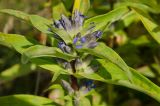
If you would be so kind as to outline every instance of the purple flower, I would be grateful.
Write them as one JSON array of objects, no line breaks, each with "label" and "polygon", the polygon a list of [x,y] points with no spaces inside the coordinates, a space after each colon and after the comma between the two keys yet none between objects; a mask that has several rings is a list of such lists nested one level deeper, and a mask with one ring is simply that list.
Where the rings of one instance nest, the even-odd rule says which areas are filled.
[{"label": "purple flower", "polygon": [[71,53],[71,48],[68,46],[63,42],[59,42],[58,45],[58,46],[63,52],[67,53]]},{"label": "purple flower", "polygon": [[77,43],[79,38],[77,37],[76,36],[73,40],[73,44],[76,44]]},{"label": "purple flower", "polygon": [[83,23],[85,16],[80,13],[79,11],[75,11],[74,14],[73,18],[72,19],[73,24],[76,29],[82,26],[83,24]]},{"label": "purple flower", "polygon": [[72,29],[71,21],[65,16],[63,15],[62,14],[60,22],[64,29],[67,30],[67,31]]},{"label": "purple flower", "polygon": [[89,48],[93,48],[97,46],[99,44],[96,42],[91,42],[86,46]]},{"label": "purple flower", "polygon": [[56,20],[55,20],[54,24],[56,28],[63,29],[63,27],[60,21]]},{"label": "purple flower", "polygon": [[[71,34],[72,37],[72,34],[75,34],[73,40],[73,45],[72,43],[73,47],[74,47],[78,49],[85,48],[85,47],[88,48],[93,48],[97,46],[98,45],[97,40],[97,39],[101,38],[102,32],[103,31],[97,30],[99,31],[92,32],[95,26],[94,22],[91,22],[91,24],[89,30],[88,29],[85,36],[84,34],[81,38],[81,32],[80,32],[83,25],[84,20],[86,17],[78,11],[75,11],[72,17],[69,18],[63,15],[61,15],[61,19],[59,20],[55,20],[53,26],[51,27],[57,27],[55,28],[61,29],[67,31],[67,33]],[[65,40],[62,44],[62,42],[59,42],[58,46],[63,52],[70,53],[71,51],[71,47],[69,47],[69,46],[65,44]],[[54,38],[58,39],[59,41],[63,41],[58,34],[54,34]],[[50,28],[49,31],[52,31],[52,28]],[[69,34],[68,36],[70,36]]]},{"label": "purple flower", "polygon": [[89,80],[85,82],[85,84],[86,88],[90,91],[92,89],[96,88],[96,86],[93,81],[94,80]]},{"label": "purple flower", "polygon": [[103,31],[96,31],[93,33],[93,37],[94,36],[97,38],[101,38],[102,32]]},{"label": "purple flower", "polygon": [[81,43],[85,43],[86,42],[86,38],[84,37],[81,38]]},{"label": "purple flower", "polygon": [[77,50],[78,49],[80,49],[84,46],[82,45],[76,45]]}]

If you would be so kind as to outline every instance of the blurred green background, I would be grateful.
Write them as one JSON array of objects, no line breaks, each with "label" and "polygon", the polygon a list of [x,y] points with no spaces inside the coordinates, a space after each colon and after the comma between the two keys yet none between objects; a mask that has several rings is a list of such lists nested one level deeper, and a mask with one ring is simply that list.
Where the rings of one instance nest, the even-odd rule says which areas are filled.
[{"label": "blurred green background", "polygon": [[[134,13],[125,15],[122,21],[114,22],[110,27],[110,29],[106,29],[102,38],[101,41],[105,43],[116,51],[124,60],[128,65],[138,70],[139,72],[147,77],[156,84],[160,86],[160,47],[157,43],[149,34],[146,30],[143,25],[138,18],[136,18]],[[26,64],[28,65],[21,64],[20,58],[20,54],[12,49],[8,48],[4,45],[0,45],[0,96],[15,94],[32,94],[44,96],[48,97],[49,93],[44,93],[44,91],[49,85],[52,78],[52,73],[49,72],[37,67],[33,64]],[[36,14],[44,17],[50,19],[58,19],[61,13],[67,15],[71,14],[73,4],[73,0],[0,0],[0,9],[8,8],[22,11],[31,14]],[[143,93],[120,86],[112,85],[96,82],[97,89],[98,94],[95,96],[100,96],[100,102],[108,104],[112,104],[114,106],[160,106],[156,101]],[[26,23],[18,20],[18,19],[8,15],[0,14],[0,32],[9,33],[13,33],[25,35],[29,37],[32,37],[40,41],[45,37],[45,34],[41,33]],[[109,12],[122,3],[128,0],[91,0],[91,7],[86,15],[88,18],[91,17]],[[150,16],[160,25],[160,13],[151,12],[149,11]],[[148,5],[150,4],[152,9],[152,4],[147,2],[147,0],[130,0],[136,2],[141,2]],[[151,0],[154,5],[154,1],[156,1],[156,6],[160,6],[158,0]]]}]

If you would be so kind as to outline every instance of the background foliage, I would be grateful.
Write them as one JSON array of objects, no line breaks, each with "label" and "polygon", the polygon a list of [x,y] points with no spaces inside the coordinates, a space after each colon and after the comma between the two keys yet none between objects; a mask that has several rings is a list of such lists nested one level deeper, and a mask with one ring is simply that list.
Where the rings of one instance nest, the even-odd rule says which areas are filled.
[{"label": "background foliage", "polygon": [[[96,80],[95,81],[96,88],[85,95],[80,95],[79,101],[81,106],[87,105],[98,106],[144,106],[159,106],[160,98],[160,87],[158,86],[160,83],[160,54],[159,15],[160,11],[159,0],[79,0],[54,0],[50,0],[46,1],[42,0],[36,1],[38,0],[11,0],[13,1],[0,0],[0,14],[0,39],[0,83],[0,105],[9,106],[10,104],[32,106],[36,105],[41,106],[57,106],[59,105],[72,106],[72,99],[62,87],[61,88],[60,82],[62,78],[68,81],[68,75],[73,75],[81,79],[84,78]],[[49,35],[53,34],[48,31],[48,27],[52,22],[53,19],[59,19],[62,13],[69,17],[72,13],[72,10],[78,10],[85,14],[87,18],[83,26],[85,30],[89,26],[91,22],[95,22],[95,30],[99,29],[103,30],[103,35],[102,39],[99,39],[100,44],[96,48],[92,49],[84,48],[77,51],[81,53],[85,52],[95,56],[92,65],[98,64],[100,67],[98,72],[90,74],[83,72],[72,73],[64,69],[57,64],[54,57],[62,58],[69,61],[75,58],[75,55],[65,54],[55,47],[57,42]],[[67,33],[53,29],[55,33],[61,35],[61,38],[65,40],[68,43],[72,42],[72,38],[66,36]],[[43,45],[48,44],[50,47]]]}]

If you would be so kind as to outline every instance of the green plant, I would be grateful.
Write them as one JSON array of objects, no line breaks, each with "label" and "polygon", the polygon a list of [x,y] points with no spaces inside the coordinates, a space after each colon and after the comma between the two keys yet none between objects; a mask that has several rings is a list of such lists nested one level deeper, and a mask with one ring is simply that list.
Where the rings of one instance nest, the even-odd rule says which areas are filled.
[{"label": "green plant", "polygon": [[[31,38],[30,39],[26,36],[15,34],[10,34],[0,33],[0,44],[5,45],[14,49],[21,54],[21,59],[22,63],[29,65],[29,61],[33,64],[50,71],[54,73],[52,80],[52,84],[59,76],[67,76],[67,78],[61,79],[63,88],[58,84],[53,84],[46,90],[58,89],[63,93],[59,99],[65,102],[65,105],[70,106],[74,105],[75,106],[90,106],[91,104],[88,97],[94,94],[96,95],[95,86],[92,81],[98,81],[106,83],[124,86],[145,93],[159,102],[160,102],[160,88],[144,76],[142,75],[134,69],[128,66],[124,61],[114,50],[107,46],[106,46],[104,42],[100,41],[101,35],[109,30],[111,30],[111,26],[116,22],[124,21],[128,24],[129,19],[127,20],[125,19],[128,15],[133,14],[140,18],[140,19],[152,37],[159,45],[160,41],[158,26],[149,15],[147,11],[154,13],[159,13],[157,5],[153,6],[148,6],[150,2],[132,2],[129,0],[124,1],[117,4],[116,8],[109,12],[105,14],[86,19],[85,15],[90,7],[90,0],[75,0],[74,3],[71,20],[62,14],[60,21],[54,20],[54,23],[50,20],[44,18],[37,15],[31,15],[15,10],[8,9],[4,9],[0,10],[0,13],[5,13],[16,17],[30,24],[37,29],[43,33],[47,34],[48,39],[50,39],[48,46],[47,44],[42,45],[37,41]],[[49,106],[60,105],[46,98],[39,97],[31,95],[12,95],[10,96],[0,97],[0,103],[5,106],[18,103],[16,106],[23,104],[27,106],[32,105],[39,105]],[[64,95],[63,87],[67,91],[67,95]],[[99,106],[104,104],[96,104],[95,102],[95,106]],[[68,15],[65,9],[64,14]],[[86,20],[83,22],[84,18]],[[40,101],[38,103],[35,101]],[[57,18],[60,18],[58,15]],[[71,80],[69,83],[69,79]]]}]

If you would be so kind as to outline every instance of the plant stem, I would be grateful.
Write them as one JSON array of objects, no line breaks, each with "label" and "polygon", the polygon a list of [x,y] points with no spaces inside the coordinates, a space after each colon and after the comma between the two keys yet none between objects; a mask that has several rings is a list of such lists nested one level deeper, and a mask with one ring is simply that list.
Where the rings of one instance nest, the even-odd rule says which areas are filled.
[{"label": "plant stem", "polygon": [[109,106],[112,106],[113,104],[113,100],[114,102],[113,98],[114,100],[113,95],[113,85],[108,84],[110,85],[107,86],[108,90],[107,88],[108,92],[108,100]]},{"label": "plant stem", "polygon": [[[78,90],[79,89],[78,85],[77,78],[72,75],[71,75],[70,79],[71,77],[71,85],[74,90]],[[76,72],[75,64],[75,60],[74,60],[70,62],[73,74],[74,73]]]},{"label": "plant stem", "polygon": [[37,95],[38,93],[40,81],[40,76],[41,74],[39,70],[37,73],[37,77],[36,82],[34,94]]}]

